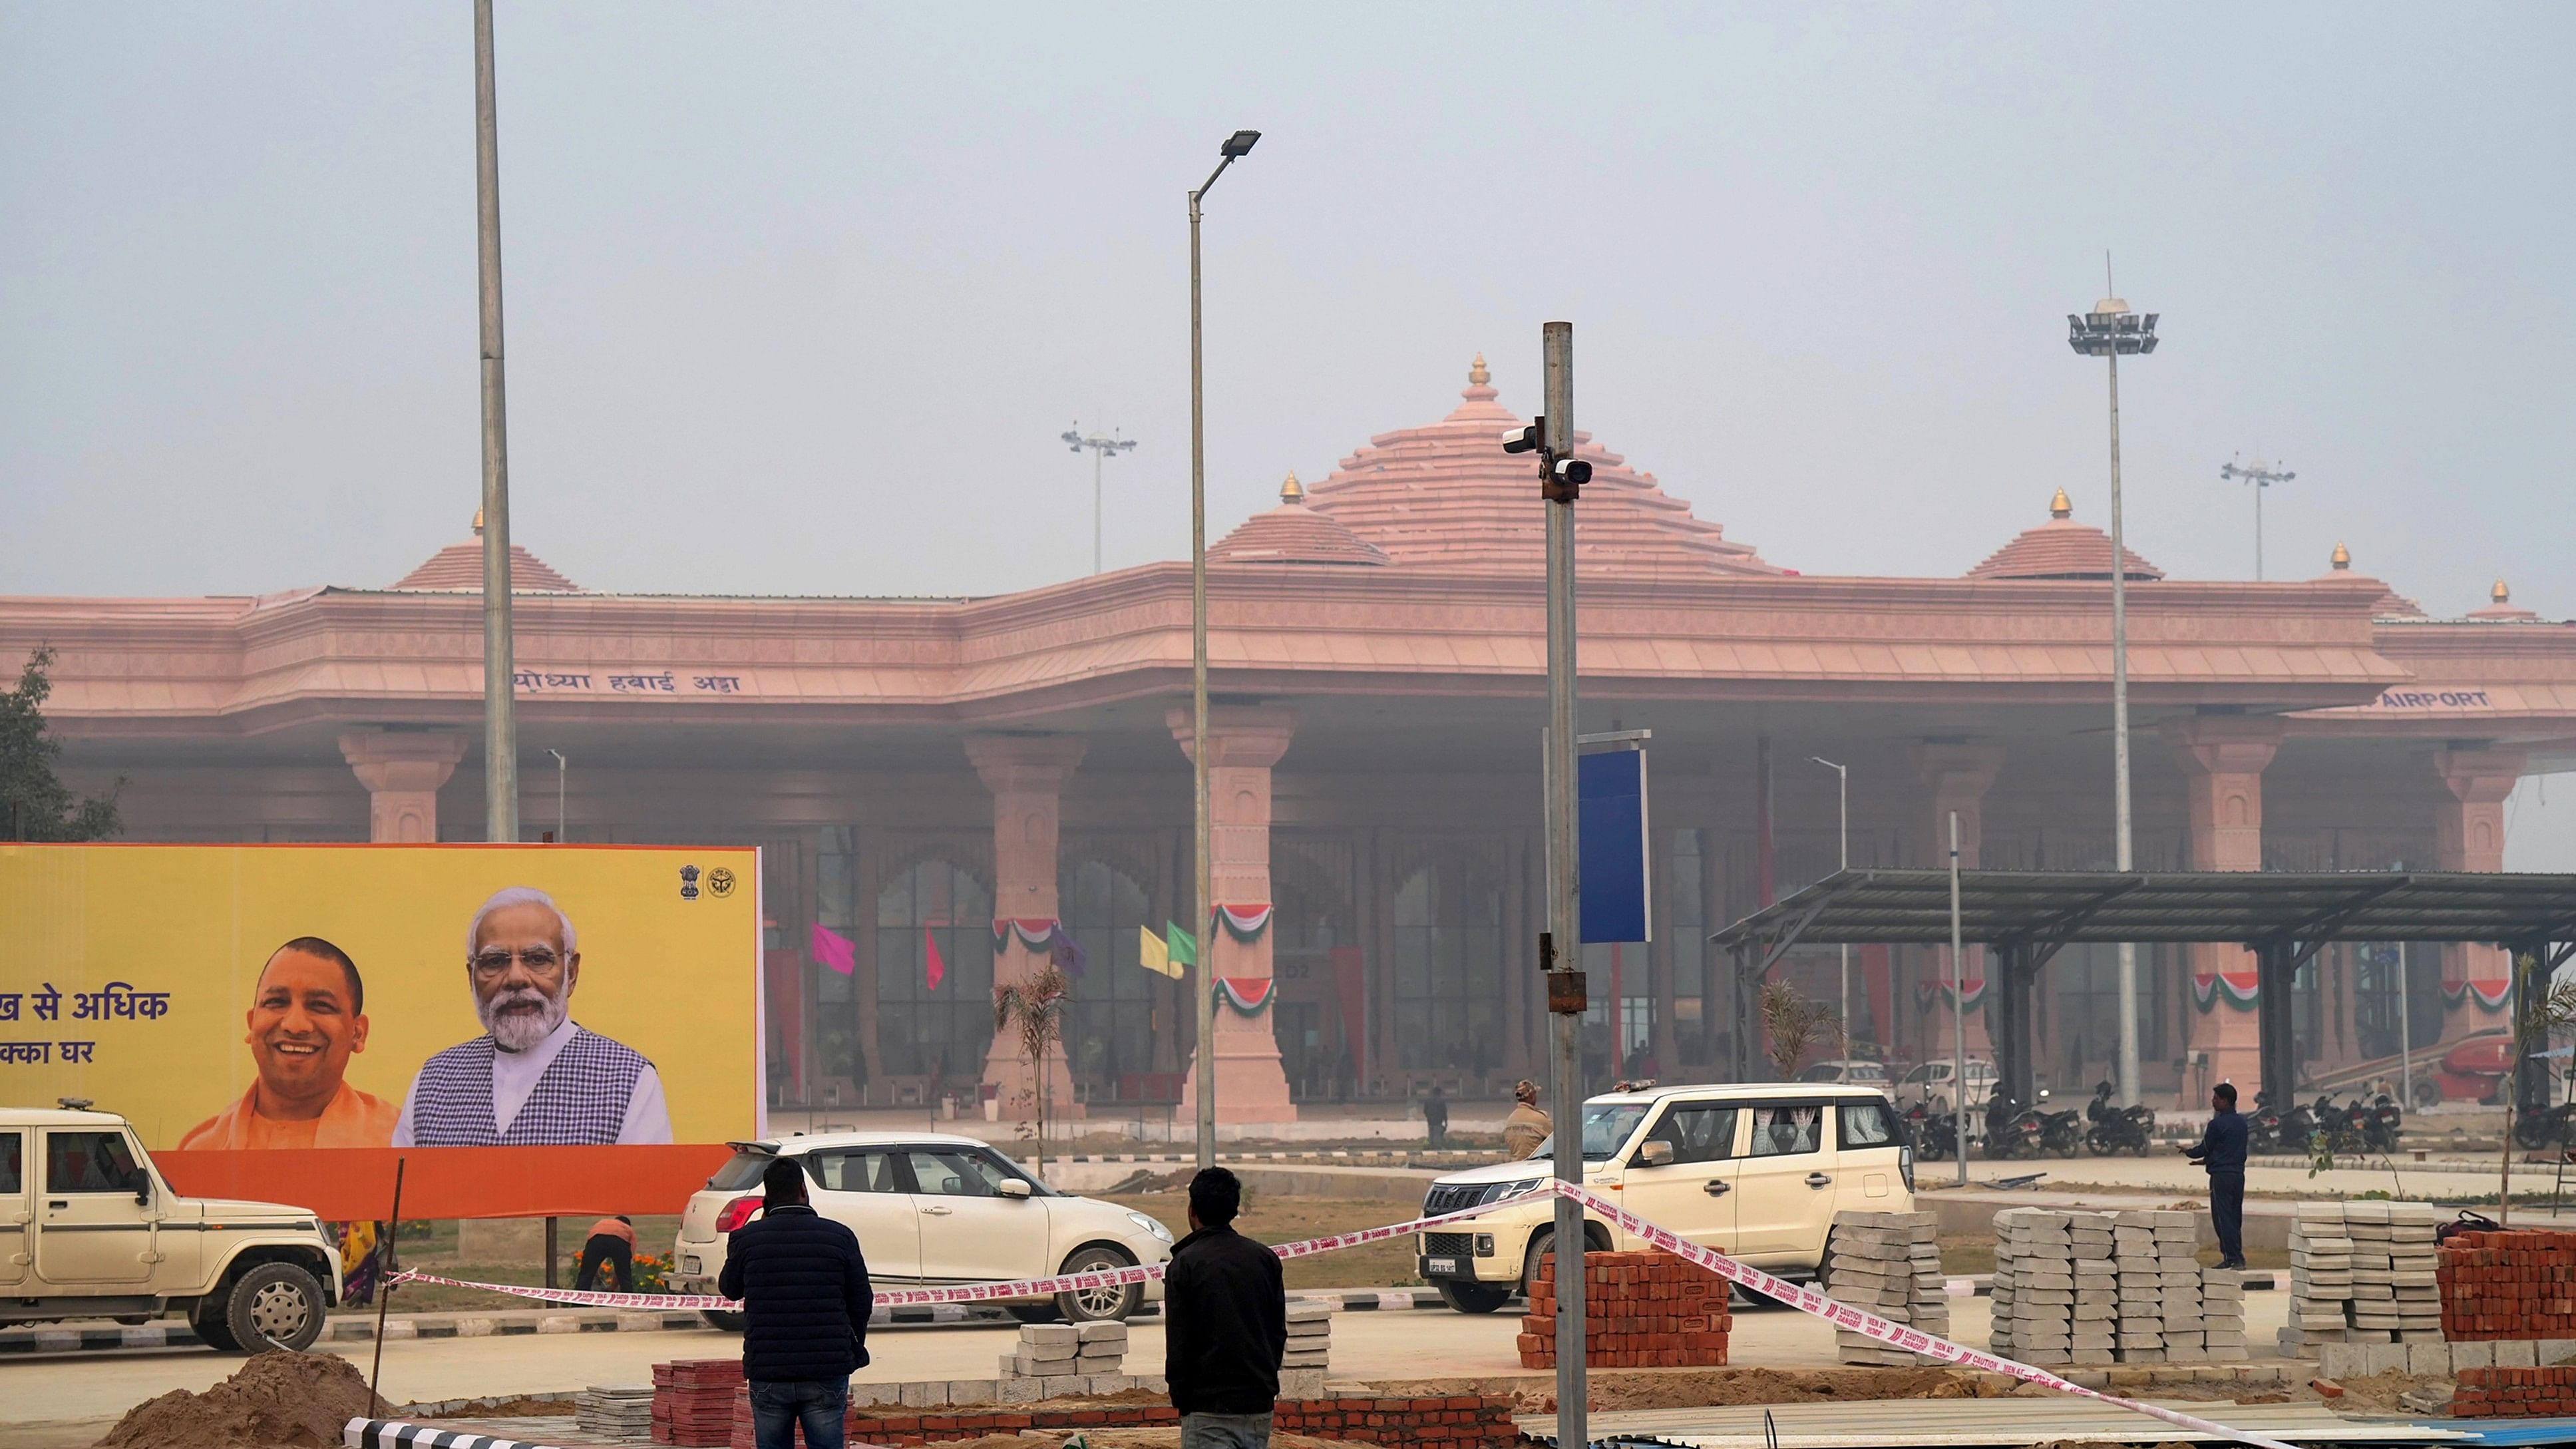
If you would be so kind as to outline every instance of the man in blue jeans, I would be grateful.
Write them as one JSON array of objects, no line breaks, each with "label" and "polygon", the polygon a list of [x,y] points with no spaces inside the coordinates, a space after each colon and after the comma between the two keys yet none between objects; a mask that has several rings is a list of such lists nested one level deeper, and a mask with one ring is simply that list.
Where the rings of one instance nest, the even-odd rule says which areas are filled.
[{"label": "man in blue jeans", "polygon": [[794,1449],[797,1424],[802,1423],[806,1449],[844,1449],[849,1377],[870,1361],[863,1342],[874,1299],[860,1245],[848,1227],[820,1217],[809,1204],[804,1171],[797,1160],[782,1157],[769,1165],[763,1177],[765,1200],[762,1216],[732,1231],[718,1291],[742,1303],[746,1321],[743,1357],[752,1408],[757,1449]]}]

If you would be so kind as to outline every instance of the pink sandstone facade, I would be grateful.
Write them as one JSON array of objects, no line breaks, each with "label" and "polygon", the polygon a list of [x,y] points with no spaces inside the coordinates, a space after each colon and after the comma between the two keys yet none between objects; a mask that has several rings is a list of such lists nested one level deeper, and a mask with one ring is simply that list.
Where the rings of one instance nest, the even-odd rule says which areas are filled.
[{"label": "pink sandstone facade", "polygon": [[[1038,969],[1051,928],[1082,947],[1066,1053],[1046,1070],[1059,1109],[1113,1117],[1188,1111],[1195,1008],[1187,986],[1138,966],[1139,929],[1189,923],[1188,566],[1158,563],[999,597],[951,601],[594,594],[521,551],[516,582],[526,833],[554,826],[550,748],[570,759],[563,829],[572,841],[750,842],[766,847],[772,1094],[782,1106],[916,1103],[980,1088],[1020,1102],[1034,1083],[991,1029],[991,989]],[[1435,424],[1383,434],[1211,548],[1214,893],[1235,918],[1196,933],[1235,995],[1215,1012],[1219,1112],[1230,1122],[1288,1121],[1306,1101],[1497,1092],[1543,1066],[1536,740],[1543,717],[1542,516],[1525,468],[1496,445],[1513,422],[1479,360],[1458,407]],[[1704,936],[1834,867],[1833,779],[1809,755],[1849,764],[1855,865],[1937,865],[1955,811],[1969,865],[2104,869],[2110,850],[2108,540],[2068,502],[1959,578],[1841,578],[1781,568],[1588,439],[1595,475],[1578,510],[1585,727],[1653,729],[1654,941],[1593,954],[1592,1072],[1725,1076],[1741,1037]],[[2180,581],[2129,555],[2140,867],[2221,869],[2502,868],[2502,801],[2523,774],[2576,768],[2576,632],[2509,603],[2442,620],[2350,568],[2343,554],[2309,582]],[[387,588],[309,587],[249,599],[0,599],[0,651],[59,650],[51,717],[80,784],[123,776],[131,838],[208,841],[480,839],[479,547],[464,542]],[[2254,1075],[2254,1013],[2222,987],[2250,964],[2236,948],[2140,949],[2149,1086]],[[2302,975],[2293,1009],[2302,1058],[2318,1071],[2396,1051],[2397,950],[2336,946]],[[2042,972],[2035,1015],[2042,1080],[2079,1086],[2104,1073],[2118,1012],[2111,949],[2072,948]],[[1940,952],[1855,950],[1855,1035],[1904,1060],[1947,1050],[1953,1005]],[[2407,947],[2417,1044],[2500,1024],[2501,955],[2486,947]],[[1798,953],[1780,967],[1816,996],[1837,990],[1832,947]],[[818,927],[855,943],[853,974],[822,970],[807,949]]]}]

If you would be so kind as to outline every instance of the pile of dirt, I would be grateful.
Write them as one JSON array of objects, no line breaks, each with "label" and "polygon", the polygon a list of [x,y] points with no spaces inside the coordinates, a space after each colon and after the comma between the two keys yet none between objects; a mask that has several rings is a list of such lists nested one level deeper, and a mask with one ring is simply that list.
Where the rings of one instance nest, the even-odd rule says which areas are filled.
[{"label": "pile of dirt", "polygon": [[133,1407],[97,1444],[99,1449],[323,1449],[340,1444],[346,1422],[353,1417],[383,1417],[385,1408],[354,1364],[333,1354],[272,1351],[252,1356],[236,1373],[201,1394],[178,1389]]},{"label": "pile of dirt", "polygon": [[577,1405],[573,1400],[518,1397],[477,1404],[440,1414],[422,1414],[408,1407],[398,1412],[399,1417],[424,1420],[556,1417],[571,1417],[577,1415]]},{"label": "pile of dirt", "polygon": [[1195,1175],[1195,1168],[1160,1172],[1141,1168],[1129,1176],[1090,1196],[1136,1195],[1184,1191]]},{"label": "pile of dirt", "polygon": [[2329,1407],[2343,1412],[2367,1415],[2403,1415],[2424,1412],[2418,1405],[2402,1402],[2410,1394],[2421,1400],[2447,1401],[2454,1387],[2452,1379],[2442,1376],[2412,1375],[2392,1371],[2373,1375],[2342,1378],[2332,1381],[2343,1389],[2343,1395],[2326,1400]]}]

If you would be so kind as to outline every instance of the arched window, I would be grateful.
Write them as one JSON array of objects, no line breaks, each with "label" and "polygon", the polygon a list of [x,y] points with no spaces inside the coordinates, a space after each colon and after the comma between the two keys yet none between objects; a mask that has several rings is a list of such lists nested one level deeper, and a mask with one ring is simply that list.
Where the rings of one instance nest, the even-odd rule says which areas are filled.
[{"label": "arched window", "polygon": [[[878,1060],[886,1074],[941,1079],[980,1078],[993,1036],[993,958],[991,893],[981,881],[945,860],[920,861],[883,882],[878,903]],[[928,979],[933,944],[943,970],[936,987]]]},{"label": "arched window", "polygon": [[1503,1048],[1502,1002],[1503,894],[1498,884],[1470,880],[1465,872],[1452,866],[1417,870],[1395,894],[1392,915],[1395,991],[1394,1047],[1400,1066],[1483,1074],[1501,1064]]},{"label": "arched window", "polygon": [[1126,1076],[1153,1070],[1155,988],[1164,978],[1144,970],[1140,963],[1140,929],[1150,924],[1160,936],[1162,923],[1148,921],[1149,903],[1145,891],[1125,874],[1096,859],[1075,867],[1061,893],[1063,920],[1084,949],[1084,973],[1073,982],[1064,1046],[1071,1073],[1105,1095]]}]

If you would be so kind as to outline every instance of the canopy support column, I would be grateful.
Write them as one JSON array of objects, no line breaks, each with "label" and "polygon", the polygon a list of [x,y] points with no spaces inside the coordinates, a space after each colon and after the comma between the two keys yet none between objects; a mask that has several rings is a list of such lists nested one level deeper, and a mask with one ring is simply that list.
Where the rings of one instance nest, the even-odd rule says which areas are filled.
[{"label": "canopy support column", "polygon": [[2035,984],[2037,955],[2027,941],[2003,943],[1995,946],[1997,977],[1990,985],[1991,1024],[1999,1089],[2017,1103],[2028,1106],[2036,1103],[2032,992]]},{"label": "canopy support column", "polygon": [[2297,1059],[2292,1004],[2292,982],[2300,956],[2294,943],[2275,938],[2254,944],[2258,975],[2257,1034],[2260,1091],[2269,1094],[2273,1106],[2286,1110],[2294,1098],[2297,1080]]}]

